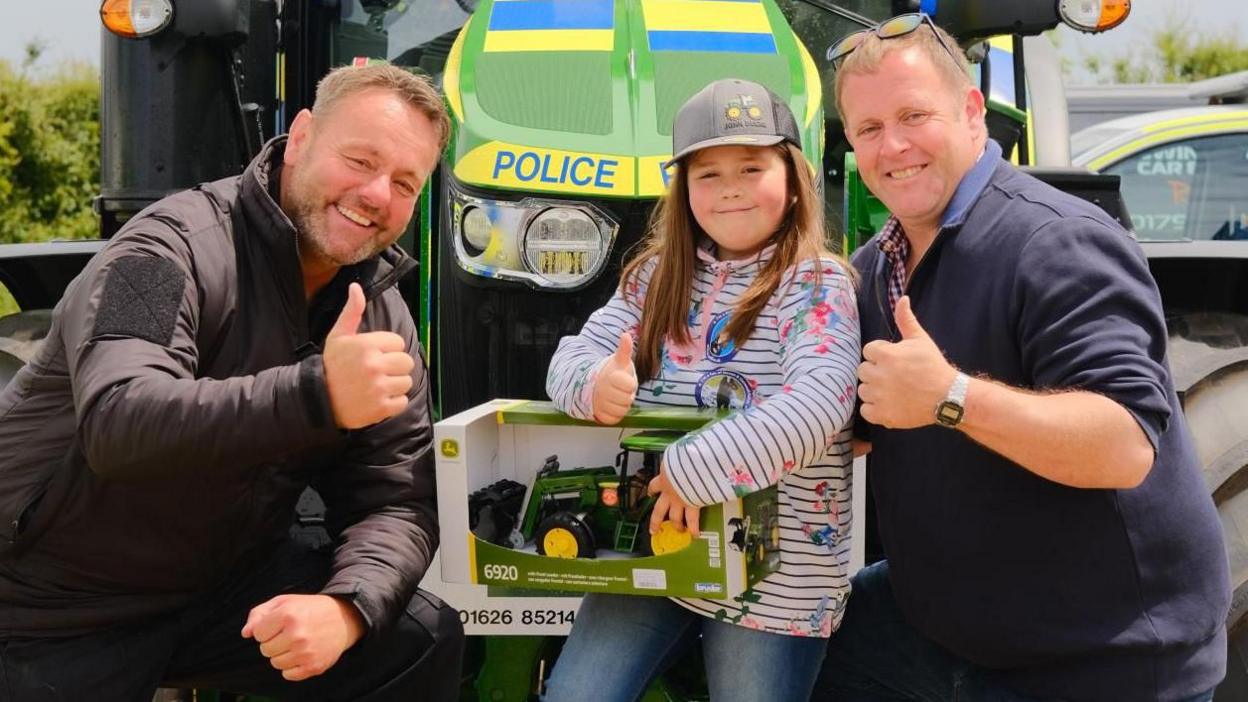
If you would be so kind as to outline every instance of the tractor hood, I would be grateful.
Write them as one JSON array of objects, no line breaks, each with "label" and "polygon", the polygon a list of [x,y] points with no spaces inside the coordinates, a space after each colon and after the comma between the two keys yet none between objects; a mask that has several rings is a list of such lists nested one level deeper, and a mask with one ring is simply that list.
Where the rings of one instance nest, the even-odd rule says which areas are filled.
[{"label": "tractor hood", "polygon": [[600,197],[656,197],[664,190],[666,175],[661,166],[671,154],[671,127],[675,113],[687,98],[711,81],[729,76],[763,83],[788,102],[802,128],[806,157],[817,164],[822,130],[821,89],[815,65],[773,0],[484,0],[460,34],[448,58],[443,85],[457,127],[448,158],[456,180],[476,186],[514,191]]}]

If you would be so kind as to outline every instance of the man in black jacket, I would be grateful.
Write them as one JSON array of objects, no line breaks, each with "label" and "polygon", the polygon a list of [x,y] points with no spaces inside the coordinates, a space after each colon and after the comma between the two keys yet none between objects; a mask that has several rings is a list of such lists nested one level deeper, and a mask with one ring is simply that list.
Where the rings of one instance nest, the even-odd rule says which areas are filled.
[{"label": "man in black jacket", "polygon": [[880,233],[856,252],[864,360],[859,369],[860,436],[870,442],[867,474],[886,558],[856,575],[842,628],[832,636],[819,697],[834,700],[1039,700],[1165,702],[1208,700],[1223,674],[1229,579],[1219,520],[1206,488],[1165,361],[1166,333],[1160,300],[1138,243],[1104,212],[1012,168],[985,130],[983,94],[971,83],[956,43],[922,16],[911,14],[838,44],[837,95],[845,128],[865,182],[893,213]]},{"label": "man in black jacket", "polygon": [[[409,222],[416,199],[448,139],[449,121],[439,96],[428,83],[392,66],[337,69],[321,82],[313,110],[299,113],[288,134],[269,143],[241,176],[203,185],[157,202],[130,221],[67,289],[42,349],[0,396],[0,700],[143,699],[159,685],[208,687],[290,699],[329,700],[454,699],[464,641],[456,612],[416,588],[438,546],[428,387],[413,320],[394,283],[415,265],[394,243]],[[325,500],[333,549],[316,550],[289,538],[295,502],[310,483]]]}]

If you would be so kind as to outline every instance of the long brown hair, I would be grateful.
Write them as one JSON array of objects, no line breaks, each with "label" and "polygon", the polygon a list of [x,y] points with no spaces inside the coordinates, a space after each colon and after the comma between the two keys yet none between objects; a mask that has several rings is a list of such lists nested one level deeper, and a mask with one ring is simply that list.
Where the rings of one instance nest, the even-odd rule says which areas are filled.
[{"label": "long brown hair", "polygon": [[[665,195],[660,199],[652,215],[647,233],[638,252],[626,265],[621,276],[620,289],[626,299],[633,298],[641,272],[650,261],[655,262],[644,299],[635,356],[635,367],[639,381],[644,382],[656,376],[661,367],[660,350],[664,337],[682,345],[691,342],[687,321],[696,259],[695,246],[704,233],[694,217],[689,202],[686,166],[689,158],[675,164],[676,172]],[[726,333],[740,348],[748,339],[762,310],[780,283],[786,271],[801,261],[827,256],[838,258],[826,248],[822,203],[813,181],[811,170],[798,147],[784,142],[773,147],[750,147],[777,149],[785,163],[789,196],[795,199],[769,243],[776,246],[773,254],[738,301]]]}]

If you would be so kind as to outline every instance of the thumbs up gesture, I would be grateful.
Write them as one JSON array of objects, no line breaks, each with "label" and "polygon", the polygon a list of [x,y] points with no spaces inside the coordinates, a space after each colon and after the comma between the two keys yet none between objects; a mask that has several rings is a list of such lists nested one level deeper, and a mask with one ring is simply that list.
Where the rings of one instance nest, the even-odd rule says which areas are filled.
[{"label": "thumbs up gesture", "polygon": [[411,372],[416,362],[406,351],[406,344],[400,335],[386,331],[358,333],[366,303],[362,289],[357,282],[349,285],[347,302],[326,339],[323,357],[326,381],[336,425],[345,429],[356,429],[376,423],[401,412],[407,405],[407,393],[412,385]]},{"label": "thumbs up gesture", "polygon": [[941,351],[920,324],[911,307],[908,296],[903,296],[896,305],[894,312],[895,321],[902,338],[900,342],[872,341],[862,348],[864,360],[859,367],[859,397],[862,402],[861,413],[864,419],[880,426],[898,429],[916,428],[934,423],[936,407],[945,397],[958,371],[945,360]]},{"label": "thumbs up gesture", "polygon": [[625,331],[620,334],[618,347],[600,371],[594,386],[592,401],[594,419],[601,424],[613,425],[619,422],[630,409],[638,387],[638,383],[635,368],[632,360],[633,340],[629,332]]}]

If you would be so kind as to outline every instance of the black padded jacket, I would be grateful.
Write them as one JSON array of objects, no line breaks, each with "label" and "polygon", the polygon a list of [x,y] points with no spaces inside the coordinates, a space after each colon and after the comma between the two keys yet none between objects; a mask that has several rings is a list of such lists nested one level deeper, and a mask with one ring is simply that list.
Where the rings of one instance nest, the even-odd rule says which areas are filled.
[{"label": "black padded jacket", "polygon": [[[373,629],[397,614],[413,593],[437,546],[436,500],[427,379],[414,323],[395,283],[417,264],[397,247],[344,270],[309,302],[305,299],[294,227],[275,201],[284,138],[272,140],[240,176],[205,184],[159,201],[134,217],[78,275],[54,311],[51,331],[39,352],[0,394],[0,636],[72,636],[175,611],[260,562],[289,534],[296,502],[311,483],[327,504],[326,521],[334,543],[333,572],[322,592],[352,600]],[[407,408],[390,419],[357,431],[341,431],[333,423],[319,347],[345,302],[348,283],[361,282],[368,302],[360,330],[391,330],[402,336],[417,362]]]}]

